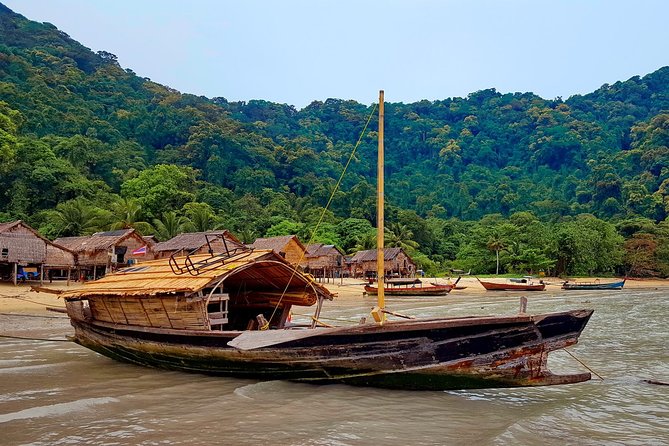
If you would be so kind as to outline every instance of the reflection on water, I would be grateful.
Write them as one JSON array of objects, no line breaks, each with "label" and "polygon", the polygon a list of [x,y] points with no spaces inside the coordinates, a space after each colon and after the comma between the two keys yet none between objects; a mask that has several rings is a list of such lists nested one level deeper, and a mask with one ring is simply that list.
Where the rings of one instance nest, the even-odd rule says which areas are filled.
[{"label": "reflection on water", "polygon": [[[163,371],[118,363],[70,343],[0,339],[0,444],[61,445],[77,444],[112,445],[208,445],[213,444],[246,445],[270,444],[281,445],[437,445],[550,445],[669,444],[669,387],[644,383],[645,378],[669,382],[669,330],[666,321],[669,314],[667,290],[613,292],[550,292],[528,296],[531,313],[588,307],[596,310],[580,341],[571,351],[602,377],[583,384],[551,387],[440,392],[405,392],[337,385],[319,386],[278,381],[260,382]],[[395,311],[422,316],[512,313],[518,310],[518,297],[511,294],[470,294],[459,296],[455,293],[446,297],[387,298],[387,305]],[[358,306],[333,302],[323,313],[333,319],[357,322],[374,303],[361,297]],[[583,367],[565,352],[553,352],[549,363],[554,372],[583,371]]]}]

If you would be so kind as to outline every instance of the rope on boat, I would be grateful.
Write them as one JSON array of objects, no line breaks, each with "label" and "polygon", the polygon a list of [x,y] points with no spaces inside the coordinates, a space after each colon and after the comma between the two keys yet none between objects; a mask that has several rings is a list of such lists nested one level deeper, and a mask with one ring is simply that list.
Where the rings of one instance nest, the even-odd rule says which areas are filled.
[{"label": "rope on boat", "polygon": [[38,315],[31,314],[13,313],[6,313],[2,312],[1,311],[0,316],[7,316],[14,317],[12,316],[23,317],[43,318],[62,319],[68,319],[68,317],[60,316]]},{"label": "rope on boat", "polygon": [[593,374],[603,381],[604,379],[602,376],[597,373],[590,367],[578,358],[571,352],[565,348],[563,350],[566,352],[573,358],[582,365]]},{"label": "rope on boat", "polygon": [[9,299],[15,299],[39,305],[46,307],[50,306],[49,305],[42,302],[39,302],[28,299],[23,297],[19,295],[13,295],[9,296],[5,295],[1,295],[0,298]]},{"label": "rope on boat", "polygon": [[324,327],[331,328],[335,328],[335,326],[322,322],[321,320],[313,316],[310,318],[318,325]]},{"label": "rope on boat", "polygon": [[[377,105],[375,103],[355,146],[354,147],[330,196],[327,203],[323,209],[319,219],[311,233],[306,246],[312,244],[318,229],[323,220],[328,209],[340,185],[349,166],[352,161],[370,122],[376,111]],[[267,323],[259,328],[266,331],[269,327],[269,322],[273,319],[286,292],[298,270],[299,265],[303,259],[306,253],[306,251],[301,254],[300,258],[296,263],[293,269],[291,276],[286,285]]]},{"label": "rope on boat", "polygon": [[23,340],[36,341],[57,342],[73,342],[68,339],[53,339],[41,338],[23,337],[19,336],[7,335],[0,334],[0,338],[5,338]]}]

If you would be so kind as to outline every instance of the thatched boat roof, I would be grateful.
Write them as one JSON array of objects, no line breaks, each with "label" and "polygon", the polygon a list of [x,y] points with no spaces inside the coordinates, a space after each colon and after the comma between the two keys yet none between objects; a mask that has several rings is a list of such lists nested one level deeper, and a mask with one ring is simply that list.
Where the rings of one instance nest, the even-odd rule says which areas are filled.
[{"label": "thatched boat roof", "polygon": [[244,245],[226,229],[221,231],[213,231],[201,232],[183,233],[176,236],[169,240],[158,243],[153,247],[153,252],[176,251],[176,252],[181,251],[188,252],[199,249],[207,244],[207,236],[209,236],[212,242],[212,237],[221,236],[225,238],[227,243],[231,242],[237,246],[230,246],[230,250]]},{"label": "thatched boat roof", "polygon": [[[219,263],[195,276],[188,273],[176,274],[170,266],[169,259],[164,259],[145,262],[126,268],[95,281],[86,283],[83,288],[57,293],[66,298],[84,298],[92,296],[124,296],[147,297],[168,294],[192,294],[214,285],[224,278],[226,289],[248,292],[253,291],[276,295],[286,291],[291,293],[291,303],[298,305],[313,305],[319,296],[332,299],[333,295],[321,285],[313,281],[310,277],[295,271],[287,261],[272,251],[253,251],[242,253],[229,259],[224,263]],[[208,253],[189,257],[193,263],[211,258]],[[179,257],[175,259],[179,265],[183,265],[186,257]]]}]

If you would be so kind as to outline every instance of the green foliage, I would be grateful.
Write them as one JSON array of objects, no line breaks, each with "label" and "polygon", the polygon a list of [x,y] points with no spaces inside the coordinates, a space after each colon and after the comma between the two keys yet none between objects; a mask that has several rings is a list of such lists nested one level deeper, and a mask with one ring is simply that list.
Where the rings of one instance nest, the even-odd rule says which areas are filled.
[{"label": "green foliage", "polygon": [[[122,69],[113,54],[88,50],[52,25],[32,22],[0,5],[0,184],[0,218],[33,221],[49,235],[78,234],[111,227],[135,227],[163,238],[182,230],[230,229],[246,242],[260,235],[298,234],[306,243],[318,223],[313,241],[336,244],[347,252],[375,247],[376,124],[372,121],[338,189],[336,184],[373,107],[339,99],[318,100],[301,110],[260,100],[237,102],[183,94]],[[386,181],[387,237],[389,245],[402,246],[424,265],[423,269],[457,267],[484,273],[520,273],[542,271],[563,274],[624,273],[624,269],[650,275],[669,275],[669,247],[666,222],[669,210],[669,66],[644,76],[605,86],[588,95],[548,101],[530,93],[503,94],[491,89],[475,92],[465,98],[386,104]]]},{"label": "green foliage", "polygon": [[192,168],[173,165],[157,165],[142,171],[136,178],[125,181],[121,186],[121,193],[124,197],[136,199],[139,205],[147,216],[159,215],[166,210],[177,210],[195,199],[195,172]]}]

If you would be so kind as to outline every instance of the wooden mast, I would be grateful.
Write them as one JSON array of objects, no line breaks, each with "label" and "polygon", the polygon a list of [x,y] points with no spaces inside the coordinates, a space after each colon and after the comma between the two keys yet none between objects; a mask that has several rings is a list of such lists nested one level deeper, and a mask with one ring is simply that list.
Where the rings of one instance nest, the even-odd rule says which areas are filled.
[{"label": "wooden mast", "polygon": [[[377,191],[377,266],[378,306],[382,311],[385,309],[384,282],[385,269],[384,264],[384,90],[379,90],[379,112],[378,135]],[[385,313],[381,313],[380,322],[385,321]]]}]

